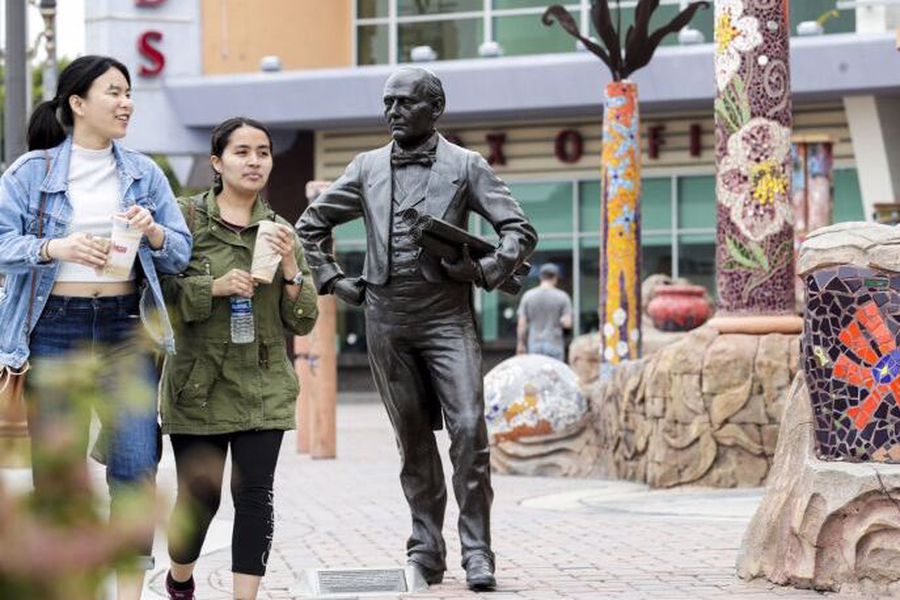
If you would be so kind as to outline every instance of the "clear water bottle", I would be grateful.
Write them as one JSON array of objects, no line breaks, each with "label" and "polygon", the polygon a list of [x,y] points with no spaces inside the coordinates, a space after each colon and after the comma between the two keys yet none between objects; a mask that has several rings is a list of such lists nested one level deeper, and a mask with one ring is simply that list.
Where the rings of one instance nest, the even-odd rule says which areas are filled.
[{"label": "clear water bottle", "polygon": [[244,344],[253,342],[255,338],[255,330],[252,303],[251,299],[242,297],[235,296],[230,299],[231,314],[230,321],[230,327],[231,343]]}]

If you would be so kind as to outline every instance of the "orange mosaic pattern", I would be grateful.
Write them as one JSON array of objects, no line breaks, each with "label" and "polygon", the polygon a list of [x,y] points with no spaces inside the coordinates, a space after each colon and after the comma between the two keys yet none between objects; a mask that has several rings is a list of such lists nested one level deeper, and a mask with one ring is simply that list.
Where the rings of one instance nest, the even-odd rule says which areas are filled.
[{"label": "orange mosaic pattern", "polygon": [[[875,302],[868,302],[859,308],[853,321],[839,333],[838,338],[863,364],[856,362],[843,352],[834,363],[833,377],[857,387],[870,392],[861,403],[848,409],[847,414],[852,420],[857,429],[862,430],[871,420],[877,408],[888,395],[893,396],[894,401],[900,404],[900,351]],[[875,342],[880,353],[876,353],[871,344],[870,339]],[[867,332],[868,336],[863,333],[863,329]]]},{"label": "orange mosaic pattern", "polygon": [[601,230],[600,317],[602,329],[601,361],[615,364],[627,359],[640,358],[640,205],[640,150],[639,117],[637,102],[637,85],[628,81],[608,83],[606,92],[601,169]]}]

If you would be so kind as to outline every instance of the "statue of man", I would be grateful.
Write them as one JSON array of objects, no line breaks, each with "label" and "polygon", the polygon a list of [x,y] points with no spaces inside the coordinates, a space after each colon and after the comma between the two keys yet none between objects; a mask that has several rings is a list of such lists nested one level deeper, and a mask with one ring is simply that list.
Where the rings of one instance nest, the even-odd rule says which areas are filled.
[{"label": "statue of man", "polygon": [[[389,77],[383,92],[384,112],[393,140],[389,145],[357,155],[342,175],[312,203],[296,224],[320,294],[334,294],[350,304],[365,305],[368,354],[374,380],[393,426],[402,464],[400,481],[412,515],[412,532],[407,543],[407,560],[430,585],[442,582],[446,553],[442,530],[446,500],[443,471],[433,432],[443,415],[451,441],[450,456],[453,467],[453,487],[460,513],[458,527],[468,588],[475,590],[495,589],[494,562],[490,534],[490,510],[493,494],[490,481],[489,446],[484,415],[481,351],[473,306],[473,284],[490,291],[502,283],[530,256],[538,236],[509,190],[479,154],[453,145],[435,130],[435,123],[445,110],[445,97],[441,81],[427,69],[404,66]],[[492,254],[474,260],[465,248],[456,262],[447,262],[417,248],[401,215],[409,207],[466,228],[471,210],[490,222],[499,236],[499,244]],[[362,278],[345,277],[333,254],[332,228],[362,216],[367,234],[367,249]]]}]

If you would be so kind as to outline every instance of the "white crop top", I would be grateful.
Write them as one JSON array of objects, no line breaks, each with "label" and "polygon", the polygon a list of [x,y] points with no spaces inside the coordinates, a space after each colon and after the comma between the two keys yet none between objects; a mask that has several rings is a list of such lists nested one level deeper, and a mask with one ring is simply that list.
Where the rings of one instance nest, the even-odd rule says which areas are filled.
[{"label": "white crop top", "polygon": [[[70,233],[82,232],[109,239],[112,231],[112,216],[120,211],[121,190],[116,164],[111,145],[105,149],[97,150],[88,149],[73,144],[70,159],[68,178],[68,194],[73,210]],[[135,280],[135,270],[133,266],[127,278],[98,275],[93,268],[70,262],[61,261],[56,281],[65,282],[100,282],[105,283]]]}]

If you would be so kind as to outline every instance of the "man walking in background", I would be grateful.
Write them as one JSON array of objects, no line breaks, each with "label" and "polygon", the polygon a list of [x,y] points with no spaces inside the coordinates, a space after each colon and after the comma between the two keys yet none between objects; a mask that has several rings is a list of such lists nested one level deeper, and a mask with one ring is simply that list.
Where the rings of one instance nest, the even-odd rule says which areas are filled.
[{"label": "man walking in background", "polygon": [[565,352],[563,330],[572,328],[572,300],[566,292],[557,288],[559,277],[559,269],[555,264],[546,263],[539,269],[540,285],[526,292],[523,296],[518,309],[517,344],[517,354],[531,353],[545,355],[563,361]]}]

